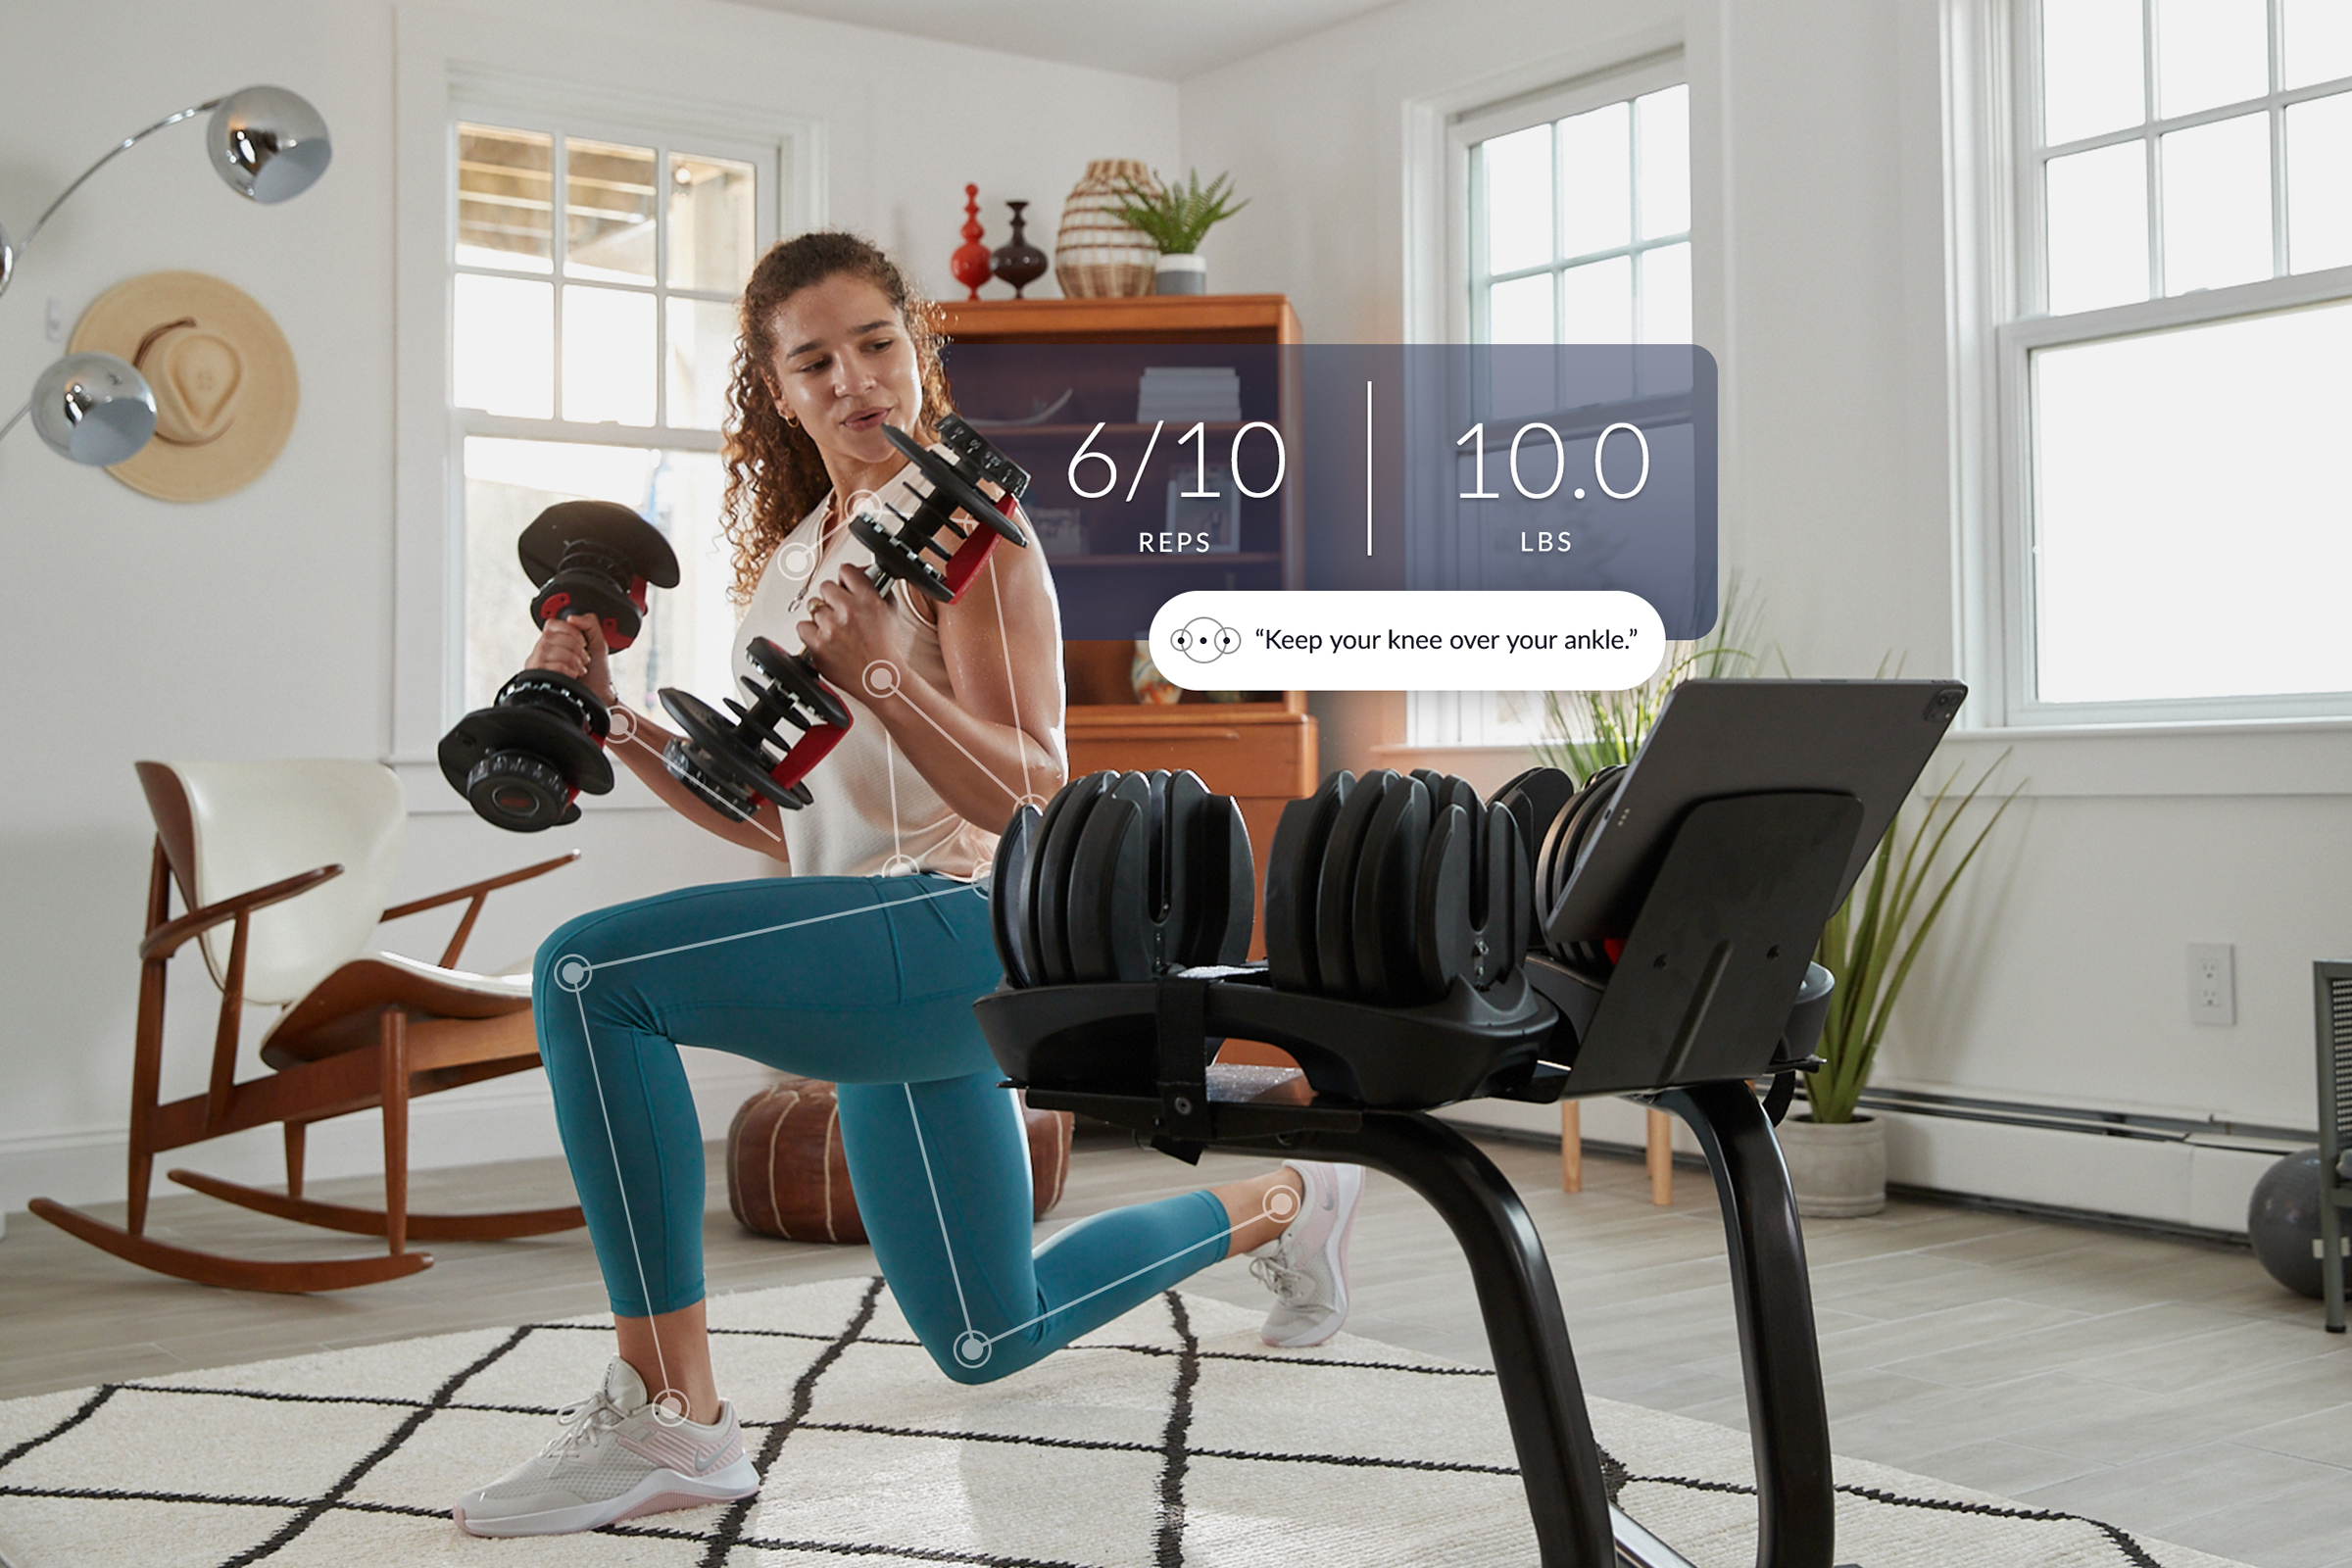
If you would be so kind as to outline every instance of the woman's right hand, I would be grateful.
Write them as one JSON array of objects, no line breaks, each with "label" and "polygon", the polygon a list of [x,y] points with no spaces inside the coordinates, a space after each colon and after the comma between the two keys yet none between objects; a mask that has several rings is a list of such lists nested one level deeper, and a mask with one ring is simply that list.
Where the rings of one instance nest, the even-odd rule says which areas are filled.
[{"label": "woman's right hand", "polygon": [[608,652],[597,616],[583,613],[547,621],[523,667],[555,671],[582,681],[599,699],[610,705],[617,700],[610,672]]}]

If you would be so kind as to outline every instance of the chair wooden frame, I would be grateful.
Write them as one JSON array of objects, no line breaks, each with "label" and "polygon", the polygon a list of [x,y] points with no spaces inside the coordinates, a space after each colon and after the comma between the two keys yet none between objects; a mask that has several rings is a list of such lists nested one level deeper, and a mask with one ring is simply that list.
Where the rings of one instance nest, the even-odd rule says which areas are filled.
[{"label": "chair wooden frame", "polygon": [[[413,1213],[407,1203],[408,1102],[417,1096],[536,1067],[539,1061],[528,1003],[492,1017],[413,1017],[403,1004],[378,1002],[375,1049],[348,1049],[236,1082],[249,922],[254,914],[342,874],[343,865],[328,864],[172,916],[173,869],[165,832],[155,841],[143,941],[131,1093],[126,1224],[120,1227],[43,1197],[30,1200],[30,1212],[125,1261],[200,1284],[293,1294],[340,1289],[403,1277],[432,1265],[431,1253],[409,1250],[410,1241],[504,1240],[576,1228],[585,1223],[579,1206],[460,1215]],[[276,1217],[387,1241],[387,1252],[303,1260],[254,1260],[172,1246],[144,1235],[154,1159],[157,1153],[270,1123],[283,1124],[287,1180],[283,1195],[174,1167],[167,1177],[198,1192]],[[159,1102],[168,963],[184,943],[224,922],[233,922],[207,1093]],[[302,1196],[306,1129],[312,1123],[374,1107],[383,1113],[385,1206],[373,1209],[319,1202]],[[469,901],[438,964],[454,966],[490,893],[552,871],[579,858],[573,853],[386,909],[383,921]],[[332,975],[311,997],[334,985]]]}]

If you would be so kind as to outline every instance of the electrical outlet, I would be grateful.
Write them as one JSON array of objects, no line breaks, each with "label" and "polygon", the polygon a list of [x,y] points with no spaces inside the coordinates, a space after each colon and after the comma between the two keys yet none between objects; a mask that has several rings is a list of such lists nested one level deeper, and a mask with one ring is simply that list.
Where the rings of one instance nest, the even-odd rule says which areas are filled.
[{"label": "electrical outlet", "polygon": [[2230,944],[2199,943],[2187,947],[2188,1013],[2191,1023],[2228,1026],[2235,1024],[2233,952]]}]

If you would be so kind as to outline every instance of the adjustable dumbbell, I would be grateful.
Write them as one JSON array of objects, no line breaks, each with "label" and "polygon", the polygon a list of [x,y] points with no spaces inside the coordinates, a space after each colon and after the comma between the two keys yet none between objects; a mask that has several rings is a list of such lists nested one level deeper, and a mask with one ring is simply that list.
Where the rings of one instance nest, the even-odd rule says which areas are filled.
[{"label": "adjustable dumbbell", "polygon": [[[1534,883],[1539,934],[1561,899],[1597,828],[1607,817],[1627,770],[1627,764],[1607,764],[1595,770],[1552,814],[1535,843]],[[1604,973],[1616,963],[1616,939],[1600,941],[1577,941],[1555,951],[1554,956],[1571,966],[1594,973]]]},{"label": "adjustable dumbbell", "polygon": [[537,590],[530,608],[535,625],[584,612],[597,616],[608,650],[617,652],[630,646],[641,628],[650,587],[675,588],[681,573],[672,549],[661,532],[632,510],[608,502],[576,501],[555,505],[542,512],[518,538],[520,564]]},{"label": "adjustable dumbbell", "polygon": [[[758,637],[746,653],[761,679],[742,678],[750,707],[726,698],[732,719],[688,692],[664,687],[658,696],[684,733],[663,752],[666,767],[727,816],[748,820],[762,800],[795,810],[812,799],[803,779],[839,742],[853,722],[851,711],[805,658]],[[875,505],[896,523],[888,527],[870,512],[852,518],[848,529],[873,556],[868,577],[878,591],[898,581],[944,605],[958,599],[1000,539],[1024,548],[1028,541],[1011,514],[1030,481],[1029,473],[953,415],[939,420],[942,451],[925,448],[894,426],[883,427],[888,440],[908,459],[913,471],[901,486],[913,506],[906,511],[886,496]],[[977,487],[981,479],[998,485],[1004,497],[993,501]],[[958,510],[976,520],[968,529],[954,520]],[[941,541],[943,533],[957,542],[952,551]],[[800,732],[787,740],[785,724]]]},{"label": "adjustable dumbbell", "polygon": [[1093,773],[1067,784],[1041,812],[1028,806],[1016,811],[998,847],[992,875],[991,921],[1001,960],[1014,987],[1145,980],[1185,968],[1240,963],[1247,955],[1253,924],[1254,876],[1247,830],[1236,801],[1212,794],[1193,772]]},{"label": "adjustable dumbbell", "polygon": [[[578,820],[577,794],[606,794],[612,786],[612,771],[603,749],[610,735],[610,715],[604,704],[579,681],[551,671],[526,670],[505,684],[490,707],[470,712],[439,742],[438,759],[445,777],[486,821],[514,831],[535,831]],[[536,589],[531,609],[534,624],[584,612],[596,615],[609,650],[628,648],[641,629],[649,586],[673,587],[679,582],[679,565],[664,536],[636,513],[611,503],[578,500],[548,507],[525,530],[517,543],[521,565]]]},{"label": "adjustable dumbbell", "polygon": [[1483,805],[1467,782],[1424,770],[1408,775],[1383,770],[1358,779],[1343,771],[1327,778],[1314,796],[1286,806],[1271,849],[1266,896],[1269,977],[1282,989],[1400,1006],[1442,1000],[1457,982],[1484,992],[1514,974],[1531,929],[1533,907],[1518,819],[1507,807]]}]

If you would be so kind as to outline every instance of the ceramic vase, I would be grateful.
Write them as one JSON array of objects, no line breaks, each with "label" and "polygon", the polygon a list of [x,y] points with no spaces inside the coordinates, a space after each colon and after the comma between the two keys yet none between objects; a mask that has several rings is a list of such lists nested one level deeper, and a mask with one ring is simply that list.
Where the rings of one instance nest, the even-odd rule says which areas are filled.
[{"label": "ceramic vase", "polygon": [[1027,242],[1025,235],[1025,201],[1012,200],[1006,203],[1011,212],[1011,239],[994,252],[993,275],[1013,287],[1015,299],[1023,298],[1024,287],[1042,276],[1051,265],[1043,251]]},{"label": "ceramic vase", "polygon": [[1886,1199],[1885,1123],[1879,1119],[1858,1117],[1847,1123],[1819,1123],[1792,1113],[1776,1130],[1799,1214],[1808,1217],[1855,1217],[1882,1212]]},{"label": "ceramic vase", "polygon": [[979,300],[979,287],[990,279],[993,259],[987,247],[980,243],[985,230],[978,221],[977,184],[966,184],[966,220],[959,230],[965,242],[954,252],[950,264],[951,274],[967,288],[969,300]]},{"label": "ceramic vase", "polygon": [[1146,295],[1152,292],[1157,248],[1149,237],[1117,216],[1131,187],[1155,196],[1159,190],[1147,166],[1136,160],[1095,160],[1069,194],[1062,211],[1054,259],[1055,278],[1065,298],[1092,298]]}]

